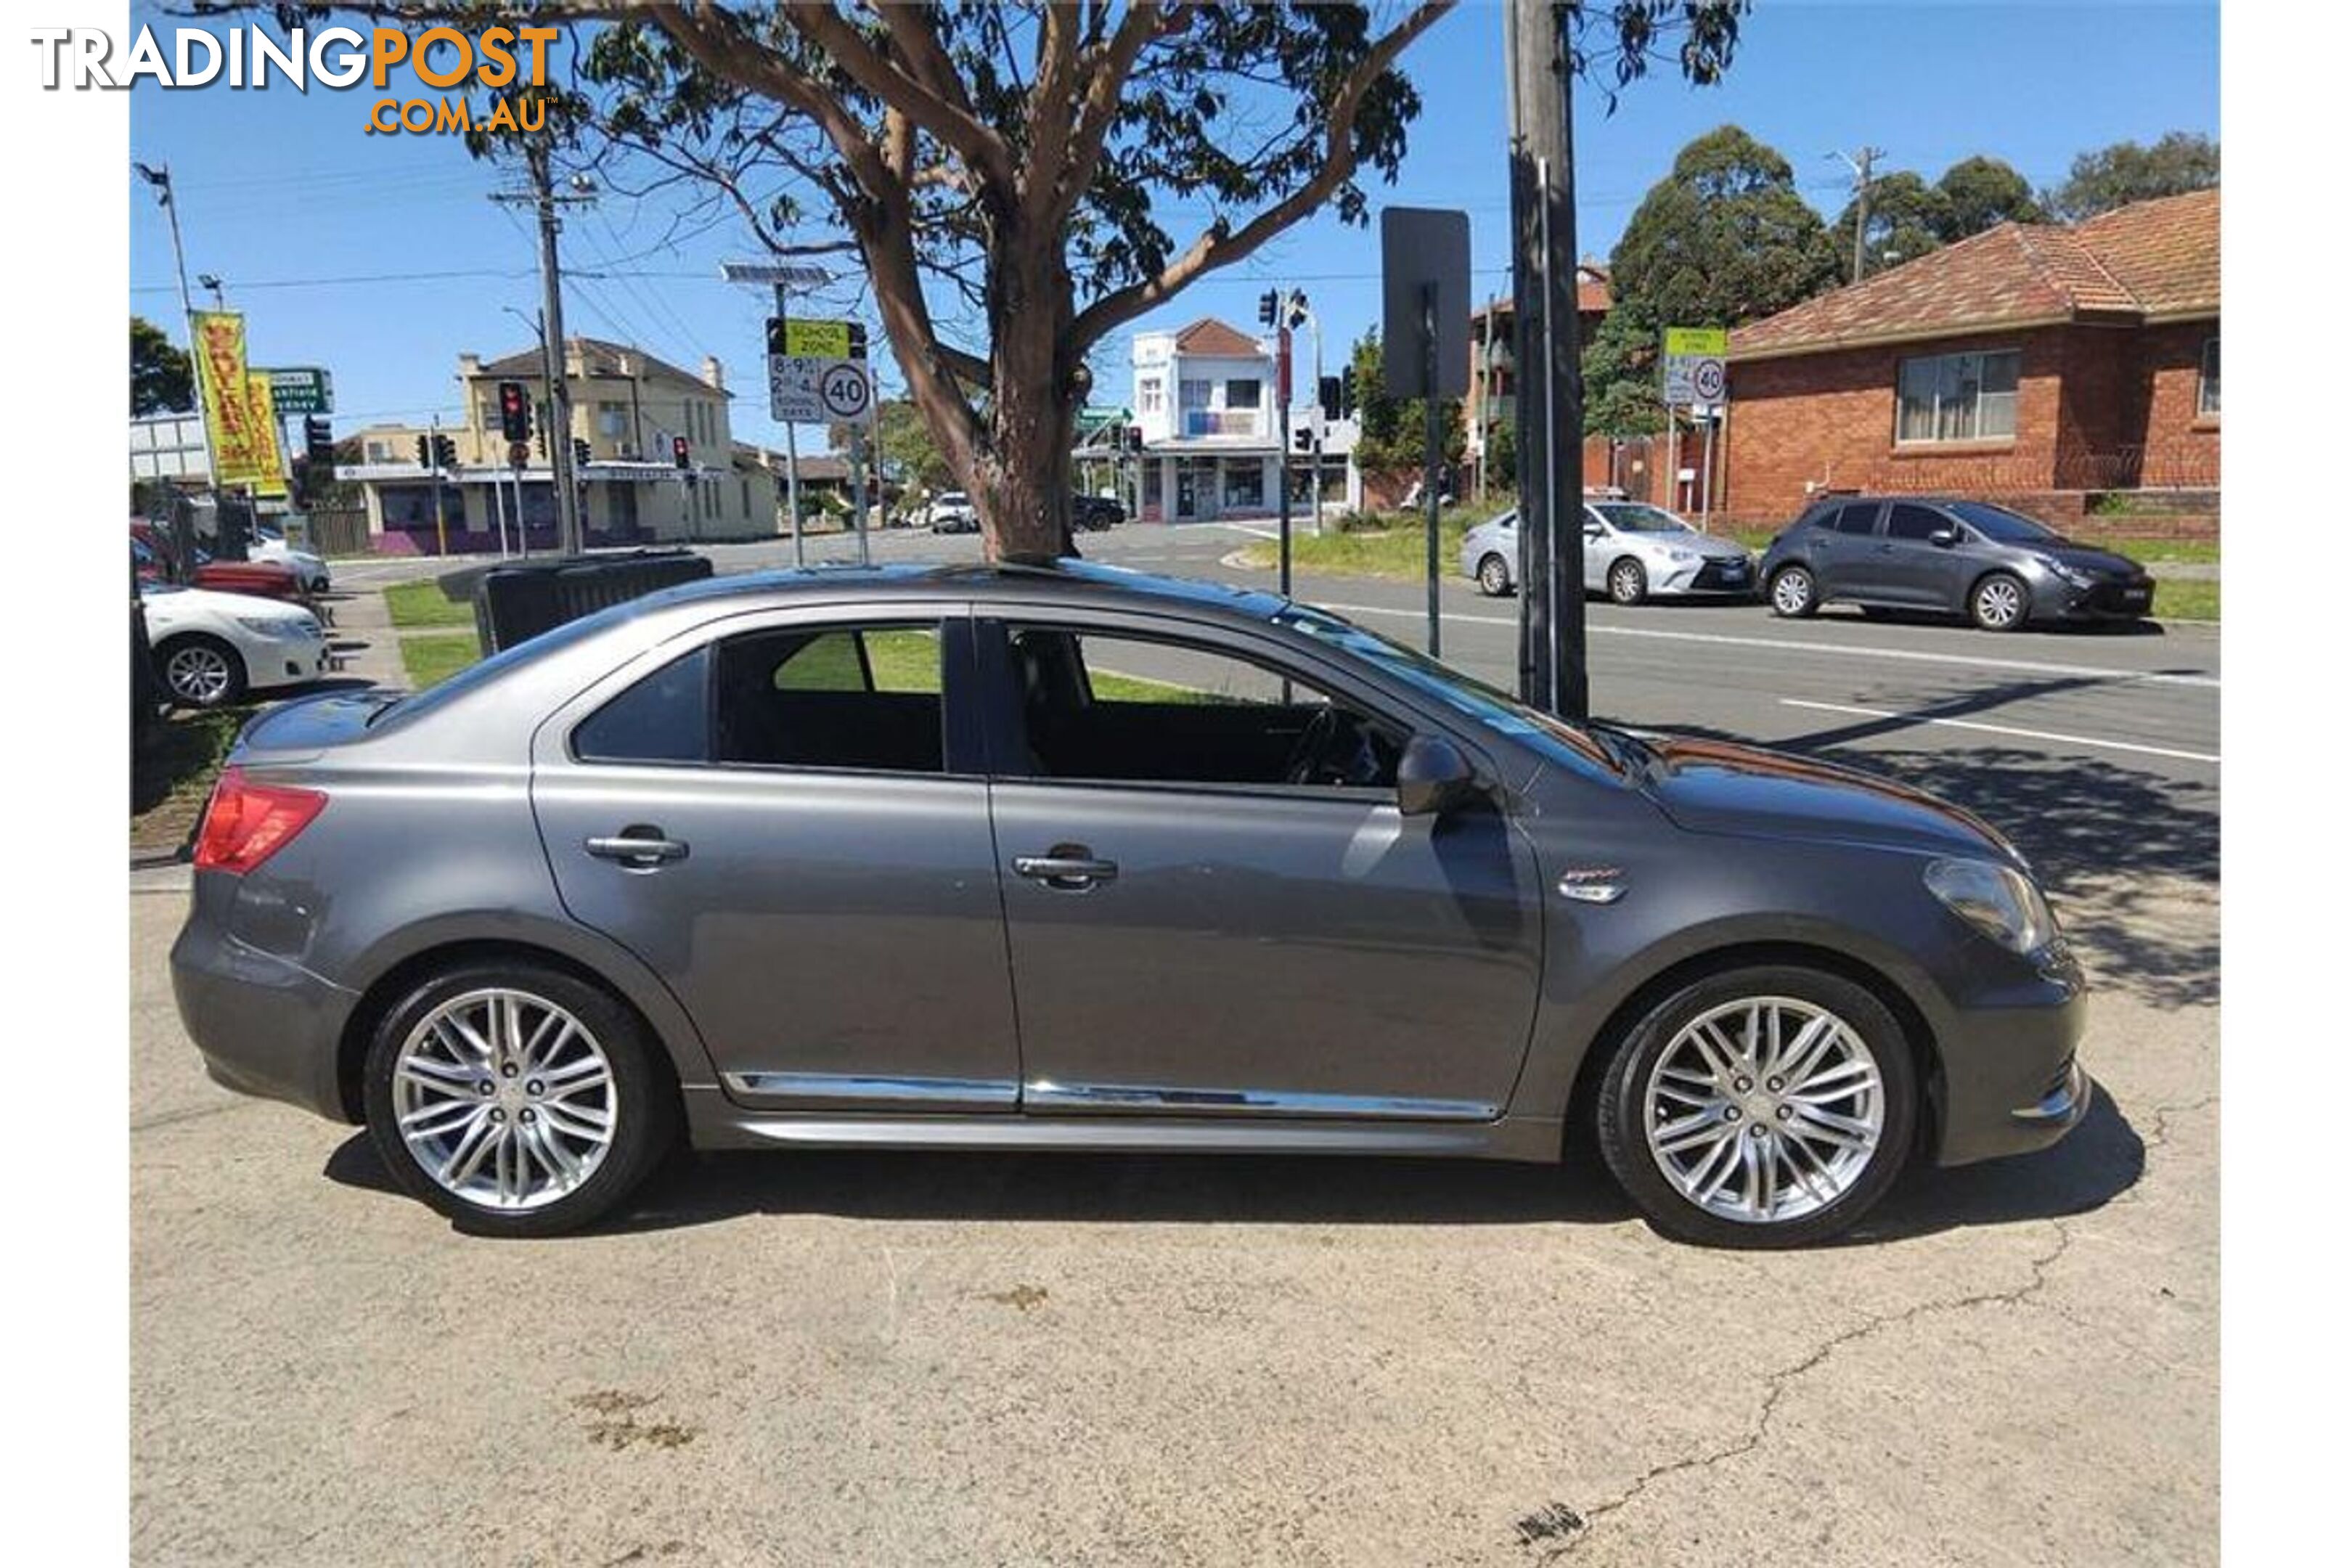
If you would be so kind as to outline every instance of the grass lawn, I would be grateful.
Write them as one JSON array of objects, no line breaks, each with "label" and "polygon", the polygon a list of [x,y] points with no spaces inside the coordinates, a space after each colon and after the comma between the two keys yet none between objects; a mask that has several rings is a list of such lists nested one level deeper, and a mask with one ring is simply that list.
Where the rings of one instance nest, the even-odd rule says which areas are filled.
[{"label": "grass lawn", "polygon": [[396,584],[384,590],[383,595],[393,626],[402,628],[445,626],[474,627],[477,619],[472,603],[453,601],[445,595],[436,582],[426,580]]},{"label": "grass lawn", "polygon": [[160,849],[176,847],[187,837],[205,805],[221,763],[240,729],[255,710],[246,706],[205,711],[178,710],[158,722],[134,752],[131,779],[131,841],[133,847]]},{"label": "grass lawn", "polygon": [[[1294,522],[1292,558],[1295,569],[1419,580],[1425,574],[1426,528],[1421,517],[1397,515],[1390,527],[1312,534],[1302,522]],[[1440,513],[1440,572],[1443,576],[1458,573],[1461,541],[1468,529],[1506,509],[1499,503],[1483,510],[1453,509]],[[1246,545],[1242,555],[1251,566],[1272,569],[1278,565],[1278,545],[1271,540]]]},{"label": "grass lawn", "polygon": [[481,654],[477,637],[469,632],[402,637],[400,645],[403,662],[409,678],[417,690],[425,689],[479,661]]},{"label": "grass lawn", "polygon": [[2156,585],[2152,612],[2158,618],[2200,620],[2218,622],[2221,617],[2221,584],[2217,581],[2158,579]]}]

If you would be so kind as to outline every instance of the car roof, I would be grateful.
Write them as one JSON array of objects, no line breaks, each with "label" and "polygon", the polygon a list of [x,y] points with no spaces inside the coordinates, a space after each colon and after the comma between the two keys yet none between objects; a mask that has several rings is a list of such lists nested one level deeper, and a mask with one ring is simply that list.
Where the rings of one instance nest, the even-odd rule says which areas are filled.
[{"label": "car roof", "polygon": [[869,566],[823,564],[713,577],[658,591],[635,602],[645,607],[808,593],[837,595],[845,591],[877,599],[963,595],[998,604],[1074,603],[1150,609],[1207,609],[1260,622],[1272,619],[1288,603],[1276,594],[1203,581],[1166,576],[1099,563],[1068,559],[1046,564],[898,564]]}]

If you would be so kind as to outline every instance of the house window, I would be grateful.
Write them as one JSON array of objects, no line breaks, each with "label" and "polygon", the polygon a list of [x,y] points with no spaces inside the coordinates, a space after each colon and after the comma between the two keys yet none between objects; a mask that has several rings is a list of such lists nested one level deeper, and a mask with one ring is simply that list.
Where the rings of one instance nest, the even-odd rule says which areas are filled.
[{"label": "house window", "polygon": [[1157,414],[1164,411],[1164,382],[1157,376],[1141,379],[1138,384],[1138,401],[1139,413]]},{"label": "house window", "polygon": [[2017,350],[1917,357],[1902,361],[1899,373],[1897,442],[1905,443],[1963,441],[2007,437],[2015,435],[2015,405],[2021,354]]},{"label": "house window", "polygon": [[1265,504],[1264,473],[1262,468],[1254,465],[1224,468],[1223,505],[1228,509],[1257,509]]},{"label": "house window", "polygon": [[1185,410],[1205,409],[1210,405],[1212,384],[1207,379],[1188,379],[1180,380],[1180,407]]},{"label": "house window", "polygon": [[607,440],[619,441],[626,432],[626,405],[619,402],[603,401],[597,405],[597,426],[599,434]]},{"label": "house window", "polygon": [[1256,378],[1233,378],[1225,383],[1225,407],[1229,410],[1257,410],[1261,396],[1261,382]]},{"label": "house window", "polygon": [[2219,337],[2205,341],[2200,363],[2197,411],[2200,416],[2219,416],[2221,413],[2221,348]]}]

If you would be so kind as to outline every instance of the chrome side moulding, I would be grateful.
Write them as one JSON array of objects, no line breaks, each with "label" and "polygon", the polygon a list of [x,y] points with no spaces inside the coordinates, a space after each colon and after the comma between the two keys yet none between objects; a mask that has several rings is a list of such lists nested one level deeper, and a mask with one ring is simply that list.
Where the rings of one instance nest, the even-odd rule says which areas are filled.
[{"label": "chrome side moulding", "polygon": [[951,1105],[998,1104],[1010,1107],[1017,1103],[1020,1087],[1012,1080],[869,1076],[816,1073],[752,1071],[723,1074],[725,1084],[731,1091],[752,1096],[920,1102]]},{"label": "chrome side moulding", "polygon": [[1050,1080],[1032,1080],[1022,1088],[1022,1105],[1024,1110],[1096,1110],[1119,1109],[1167,1111],[1239,1112],[1276,1117],[1491,1121],[1500,1114],[1499,1108],[1474,1101],[1153,1086],[1060,1084]]}]

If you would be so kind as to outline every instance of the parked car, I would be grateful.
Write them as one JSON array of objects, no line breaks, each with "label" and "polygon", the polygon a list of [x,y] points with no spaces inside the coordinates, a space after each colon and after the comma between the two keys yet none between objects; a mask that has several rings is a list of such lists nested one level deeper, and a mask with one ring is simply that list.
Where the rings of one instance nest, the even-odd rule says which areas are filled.
[{"label": "parked car", "polygon": [[1099,531],[1108,530],[1126,521],[1127,514],[1123,504],[1114,498],[1073,493],[1070,504],[1072,528],[1081,531]]},{"label": "parked car", "polygon": [[1827,603],[1849,602],[1871,610],[1910,609],[1965,616],[1985,631],[2013,631],[2037,621],[2125,620],[2144,617],[2151,608],[2154,582],[2143,566],[2121,554],[2073,542],[2045,524],[2005,507],[1969,500],[1845,495],[1818,500],[1766,551],[1761,572],[1776,615],[1808,617]]},{"label": "parked car", "polygon": [[313,595],[327,593],[331,587],[331,574],[324,559],[315,553],[291,545],[280,532],[266,528],[257,528],[247,550],[250,560],[284,565],[291,571],[305,592]]},{"label": "parked car", "polygon": [[[215,560],[199,546],[194,552],[189,577],[193,586],[207,590],[294,601],[304,601],[309,595],[295,570],[286,563],[259,560],[235,562]],[[160,581],[173,576],[167,567],[173,557],[173,544],[167,534],[143,520],[132,520],[130,528],[134,546],[143,546],[149,557],[147,567]]]},{"label": "parked car", "polygon": [[[1674,513],[1647,503],[1601,500],[1587,501],[1583,509],[1583,582],[1587,593],[1605,593],[1613,602],[1634,605],[1653,596],[1752,598],[1758,579],[1752,555],[1736,542],[1702,532]],[[1517,591],[1518,563],[1517,514],[1515,508],[1466,531],[1460,554],[1461,570],[1491,596]]]},{"label": "parked car", "polygon": [[191,913],[171,955],[179,1012],[218,1082],[366,1127],[399,1184],[467,1229],[514,1237],[569,1231],[623,1203],[674,1144],[1440,1154],[1544,1162],[1593,1142],[1640,1209],[1670,1235],[1738,1247],[1819,1239],[1862,1217],[1918,1149],[1949,1165],[2043,1147],[2084,1114],[2084,981],[2023,860],[1983,821],[1913,789],[1791,755],[1560,721],[1339,617],[1274,596],[1076,563],[1057,569],[878,569],[720,577],[630,601],[516,646],[419,695],[321,694],[261,714],[236,742],[198,834]]},{"label": "parked car", "polygon": [[942,492],[929,502],[923,514],[925,524],[934,533],[979,532],[977,513],[966,492],[950,490]]},{"label": "parked car", "polygon": [[160,583],[142,584],[141,593],[154,668],[171,700],[183,706],[207,710],[234,703],[251,691],[307,684],[330,672],[332,664],[323,627],[315,614],[280,600]]}]

